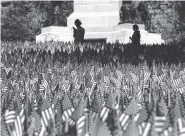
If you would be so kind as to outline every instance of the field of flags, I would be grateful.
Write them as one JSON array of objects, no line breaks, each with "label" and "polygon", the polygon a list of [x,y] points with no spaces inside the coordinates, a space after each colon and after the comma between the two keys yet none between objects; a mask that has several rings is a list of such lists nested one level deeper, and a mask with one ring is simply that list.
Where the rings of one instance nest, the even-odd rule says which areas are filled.
[{"label": "field of flags", "polygon": [[0,80],[1,90],[1,135],[4,136],[185,136],[185,52],[183,44],[178,46],[176,45],[168,45],[138,46],[114,44],[96,43],[86,43],[83,45],[75,45],[67,43],[42,43],[38,44],[32,43],[15,43],[5,42],[1,44],[1,76]]}]

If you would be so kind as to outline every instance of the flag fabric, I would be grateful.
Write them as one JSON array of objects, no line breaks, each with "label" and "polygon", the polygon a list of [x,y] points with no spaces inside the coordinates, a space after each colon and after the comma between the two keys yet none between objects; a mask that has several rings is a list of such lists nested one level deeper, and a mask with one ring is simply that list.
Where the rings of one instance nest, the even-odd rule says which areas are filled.
[{"label": "flag fabric", "polygon": [[139,82],[139,77],[132,72],[130,70],[130,74],[132,78],[132,81],[137,85]]},{"label": "flag fabric", "polygon": [[87,117],[84,116],[80,117],[76,123],[76,127],[78,136],[80,136],[81,135],[84,130],[85,132],[85,122],[86,118]]},{"label": "flag fabric", "polygon": [[99,113],[101,110],[103,106],[102,102],[101,98],[102,99],[100,95],[101,94],[95,94],[95,97],[92,102],[92,107],[91,105],[92,111],[93,111],[97,113]]},{"label": "flag fabric", "polygon": [[144,136],[148,136],[151,128],[151,123],[149,122],[145,123],[144,121],[142,124],[138,126],[139,130],[139,135]]},{"label": "flag fabric", "polygon": [[14,111],[6,111],[5,114],[5,120],[6,124],[13,123],[15,122],[16,118],[16,112]]},{"label": "flag fabric", "polygon": [[154,117],[154,121],[155,131],[158,133],[162,133],[164,129],[166,120],[167,120],[166,116],[164,116],[164,111],[163,113],[162,108],[161,110],[159,106],[160,106],[157,102],[156,107],[156,112]]},{"label": "flag fabric", "polygon": [[22,109],[19,115],[17,115],[15,122],[15,127],[16,135],[19,136],[23,136],[24,135],[23,132],[24,122],[25,120],[24,109]]},{"label": "flag fabric", "polygon": [[154,118],[155,122],[155,128],[156,132],[160,133],[163,132],[164,127],[166,119],[166,117],[164,116],[157,116]]},{"label": "flag fabric", "polygon": [[63,103],[62,101],[63,108],[63,112],[64,110],[62,117],[63,120],[65,121],[71,116],[73,111],[74,111],[74,109],[68,96],[67,94],[64,98]]},{"label": "flag fabric", "polygon": [[[24,110],[23,108],[20,113],[19,113],[17,116],[15,111],[6,111],[5,114],[5,121],[7,125],[12,124],[13,126],[13,134],[14,132],[16,136],[22,136],[23,134],[23,126],[24,126],[23,124],[25,119]],[[11,131],[10,133],[12,133]]]},{"label": "flag fabric", "polygon": [[110,110],[115,110],[116,104],[115,96],[111,93],[110,95],[109,93],[109,96],[105,105],[101,111],[100,114],[100,116],[103,122],[107,119],[109,114]]},{"label": "flag fabric", "polygon": [[54,113],[50,105],[50,104],[47,99],[44,99],[43,102],[43,104],[41,108],[41,113],[42,117],[41,120],[42,124],[46,127],[45,128],[51,127],[49,126],[52,121],[54,121]]},{"label": "flag fabric", "polygon": [[123,129],[129,122],[129,115],[128,115],[124,113],[122,113],[119,119],[119,121]]},{"label": "flag fabric", "polygon": [[179,134],[180,136],[184,136],[185,134],[185,120],[183,118],[179,118],[178,121],[179,130]]}]

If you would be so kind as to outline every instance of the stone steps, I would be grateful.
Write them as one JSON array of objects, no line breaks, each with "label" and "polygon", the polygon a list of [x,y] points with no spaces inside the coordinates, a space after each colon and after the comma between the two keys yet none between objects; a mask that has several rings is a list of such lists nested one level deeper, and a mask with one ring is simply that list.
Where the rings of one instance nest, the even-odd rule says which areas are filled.
[{"label": "stone steps", "polygon": [[70,15],[67,19],[67,26],[70,27],[74,26],[74,22],[76,19],[80,19],[82,23],[82,26],[85,27],[102,26],[114,26],[118,24],[119,22],[119,11],[116,11],[112,12],[105,12],[101,13],[95,12],[87,12],[82,14],[81,12],[76,12]]},{"label": "stone steps", "polygon": [[48,26],[50,27],[45,27],[41,29],[41,33],[55,32],[69,33],[72,33],[72,29],[67,27],[55,26]]},{"label": "stone steps", "polygon": [[89,5],[102,4],[108,4],[119,3],[122,1],[118,0],[74,0],[74,4],[75,6],[80,5]]},{"label": "stone steps", "polygon": [[87,5],[76,5],[74,8],[74,12],[83,12],[84,14],[84,11],[89,12],[104,12],[119,11],[120,9],[120,7],[118,3],[113,3],[111,4],[101,4]]}]

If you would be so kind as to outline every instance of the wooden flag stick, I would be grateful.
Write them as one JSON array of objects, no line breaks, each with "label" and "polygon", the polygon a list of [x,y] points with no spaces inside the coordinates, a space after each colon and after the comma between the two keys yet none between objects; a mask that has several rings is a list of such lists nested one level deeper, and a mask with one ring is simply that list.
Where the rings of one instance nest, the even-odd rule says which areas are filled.
[{"label": "wooden flag stick", "polygon": [[167,93],[168,97],[168,106],[169,108],[171,103],[170,92],[171,92],[169,88],[168,90],[168,95]]},{"label": "wooden flag stick", "polygon": [[65,131],[64,129],[65,133],[68,133],[69,126],[68,123],[68,121],[69,123],[68,118],[65,123]]}]

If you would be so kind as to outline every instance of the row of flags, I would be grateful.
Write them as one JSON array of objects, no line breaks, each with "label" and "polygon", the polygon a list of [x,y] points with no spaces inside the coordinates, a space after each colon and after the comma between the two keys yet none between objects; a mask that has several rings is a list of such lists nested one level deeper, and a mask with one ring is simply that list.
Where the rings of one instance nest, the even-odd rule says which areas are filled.
[{"label": "row of flags", "polygon": [[[185,69],[181,66],[168,66],[162,65],[161,67],[154,64],[150,69],[145,63],[136,67],[128,64],[120,64],[116,66],[110,65],[102,65],[96,61],[83,65],[71,62],[63,63],[56,61],[52,62],[51,59],[34,55],[23,54],[19,57],[18,52],[14,52],[17,56],[17,60],[13,61],[9,64],[5,62],[1,63],[1,121],[1,134],[7,136],[22,136],[26,135],[33,136],[44,136],[48,135],[55,136],[59,135],[96,136],[111,136],[115,135],[138,136],[181,136],[185,135],[185,90]],[[6,55],[2,55],[4,61]],[[13,54],[8,57],[14,58]],[[43,61],[39,64],[37,61]]]},{"label": "row of flags", "polygon": [[[9,53],[12,53],[13,50],[18,50],[22,52],[22,53],[25,52],[33,50],[39,51],[41,50],[48,51],[46,52],[50,51],[50,53],[54,54],[57,50],[61,52],[66,52],[69,54],[73,53],[77,51],[82,52],[80,53],[91,51],[91,52],[96,51],[94,52],[100,53],[101,51],[113,54],[117,54],[121,53],[122,54],[123,52],[128,55],[132,52],[133,53],[134,53],[133,50],[135,50],[139,52],[142,51],[146,54],[149,55],[155,55],[152,53],[157,53],[158,55],[167,56],[171,54],[174,57],[180,56],[180,54],[184,53],[184,50],[182,49],[183,45],[177,45],[173,44],[165,45],[160,45],[160,46],[156,44],[156,45],[149,46],[143,45],[136,48],[130,44],[125,44],[125,45],[117,43],[115,44],[110,44],[98,42],[92,43],[93,42],[89,43],[79,44],[77,45],[73,43],[67,43],[59,42],[51,43],[49,42],[41,43],[25,42],[27,43],[15,42],[2,42],[1,45],[2,45],[1,52],[3,52],[5,51]],[[164,52],[165,49],[165,54]],[[175,56],[174,54],[175,52]]]},{"label": "row of flags", "polygon": [[[100,122],[101,126],[106,130],[109,135],[113,135],[108,125],[108,120],[110,120],[112,112],[116,112],[115,115],[118,119],[114,122],[119,122],[119,128],[124,134],[131,135],[148,135],[151,133],[156,133],[160,135],[167,135],[173,131],[173,125],[168,121],[169,115],[168,113],[174,105],[175,110],[174,116],[178,116],[176,124],[178,129],[176,130],[179,135],[184,135],[184,128],[183,124],[184,118],[184,113],[181,113],[184,108],[184,90],[180,91],[177,89],[184,85],[184,70],[177,73],[182,74],[178,79],[174,79],[174,75],[172,70],[165,69],[159,77],[157,73],[149,70],[145,67],[139,72],[129,71],[128,73],[124,73],[116,68],[115,74],[105,75],[103,73],[105,69],[97,70],[92,66],[89,74],[90,78],[91,88],[85,87],[86,83],[79,79],[79,75],[77,71],[73,70],[70,75],[71,75],[70,81],[67,79],[63,78],[60,83],[58,81],[55,87],[51,87],[50,85],[52,78],[48,77],[52,74],[52,70],[47,70],[47,73],[41,73],[41,79],[28,79],[24,81],[17,80],[11,83],[11,79],[6,81],[6,83],[2,80],[2,96],[4,99],[3,105],[2,120],[4,117],[6,129],[11,135],[23,135],[24,129],[25,116],[32,117],[25,113],[25,106],[28,106],[25,101],[32,105],[30,110],[26,111],[31,113],[37,117],[35,118],[40,118],[40,123],[35,120],[36,124],[42,124],[41,127],[35,134],[44,135],[50,135],[52,132],[51,128],[55,131],[57,122],[56,115],[60,113],[61,123],[63,129],[62,133],[68,133],[70,128],[76,127],[77,135],[89,135],[90,132],[86,131],[86,125],[88,125],[87,117],[93,118],[92,122],[95,121]],[[17,96],[7,99],[11,101],[7,108],[5,106],[8,101],[6,101],[7,97],[12,86],[16,86],[13,92]],[[167,88],[163,87],[169,78],[172,84]],[[2,69],[3,74],[8,74],[6,67]],[[175,92],[172,96],[166,89],[170,89]],[[102,74],[102,80],[98,80],[97,75]],[[72,102],[75,97],[79,98],[75,104]],[[19,90],[22,82],[23,82],[23,90]],[[157,82],[154,87],[150,86],[153,82]],[[17,101],[16,97],[20,98],[23,102]],[[94,131],[101,132],[97,127]],[[140,124],[136,122],[142,118]],[[10,73],[13,69],[11,67],[9,71]],[[17,103],[18,106],[11,103]],[[52,98],[52,90],[54,94]],[[172,97],[176,95],[176,99]],[[68,122],[64,126],[62,124]],[[164,81],[164,84],[159,84]],[[56,82],[55,76],[53,78]],[[143,105],[149,106],[147,108]],[[167,70],[171,74],[168,74]],[[176,82],[173,80],[179,80]],[[155,132],[152,132],[154,128]],[[95,120],[98,118],[99,121]],[[143,117],[144,115],[148,117]],[[176,101],[171,102],[172,100]],[[167,128],[163,127],[167,126]]]}]

